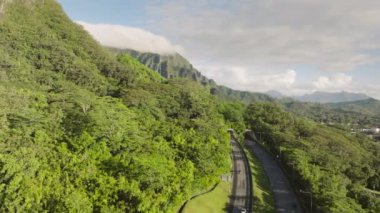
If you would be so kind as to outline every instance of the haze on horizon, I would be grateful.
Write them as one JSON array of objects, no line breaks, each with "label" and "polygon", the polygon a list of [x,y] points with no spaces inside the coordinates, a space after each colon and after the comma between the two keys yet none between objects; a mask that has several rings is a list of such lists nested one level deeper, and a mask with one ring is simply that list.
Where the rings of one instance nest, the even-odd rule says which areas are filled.
[{"label": "haze on horizon", "polygon": [[264,92],[270,90],[276,90],[288,95],[298,95],[315,91],[335,92],[340,91],[361,92],[380,99],[380,86],[377,81],[380,77],[380,2],[369,0],[356,1],[352,0],[321,1],[305,0],[259,0],[249,1],[245,0],[229,1],[205,0],[183,1],[166,0],[142,1],[128,1],[116,0],[111,3],[105,0],[92,1],[86,0],[59,0],[70,17],[85,27],[102,45],[123,48],[130,48],[138,50],[166,54],[178,52],[185,56],[200,71],[217,82],[235,89]]}]

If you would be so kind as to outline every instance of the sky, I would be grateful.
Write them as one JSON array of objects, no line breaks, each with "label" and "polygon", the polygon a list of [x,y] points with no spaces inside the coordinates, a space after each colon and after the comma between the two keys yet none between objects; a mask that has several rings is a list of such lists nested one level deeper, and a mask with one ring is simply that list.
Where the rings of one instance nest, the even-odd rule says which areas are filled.
[{"label": "sky", "polygon": [[380,100],[380,1],[372,0],[236,0],[128,0],[58,0],[72,20],[83,26],[97,41],[106,46],[135,49],[140,51],[167,54],[177,52],[183,55],[201,72],[218,83],[235,89],[260,92],[276,90],[288,95],[299,95],[316,91],[336,92],[344,91],[365,93]]}]

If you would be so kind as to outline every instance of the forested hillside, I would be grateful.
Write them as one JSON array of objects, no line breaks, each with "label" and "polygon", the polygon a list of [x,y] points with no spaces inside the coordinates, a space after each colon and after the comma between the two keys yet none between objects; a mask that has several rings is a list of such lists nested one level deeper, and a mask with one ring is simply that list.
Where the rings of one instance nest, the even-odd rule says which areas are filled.
[{"label": "forested hillside", "polygon": [[336,109],[340,109],[350,111],[367,114],[371,116],[376,116],[380,115],[380,101],[372,98],[369,99],[356,101],[339,103],[334,103],[326,104],[329,106]]},{"label": "forested hillside", "polygon": [[[294,183],[298,188],[312,193],[315,212],[343,212],[347,213],[370,212],[374,213],[380,211],[380,202],[379,195],[375,192],[380,190],[380,144],[367,139],[363,136],[353,135],[338,129],[320,125],[308,120],[296,117],[272,103],[257,103],[249,106],[245,112],[244,117],[247,126],[255,132],[264,146],[275,155],[279,156],[280,161],[286,169],[290,179],[294,179]],[[306,195],[303,200],[308,204],[310,198]]]},{"label": "forested hillside", "polygon": [[229,170],[229,141],[222,115],[217,114],[217,103],[207,90],[188,80],[166,80],[131,57],[121,56],[117,58],[95,42],[83,29],[72,22],[54,0],[35,1],[31,0],[1,1],[0,28],[0,212],[171,212],[195,191],[211,186],[217,181],[219,175]]}]

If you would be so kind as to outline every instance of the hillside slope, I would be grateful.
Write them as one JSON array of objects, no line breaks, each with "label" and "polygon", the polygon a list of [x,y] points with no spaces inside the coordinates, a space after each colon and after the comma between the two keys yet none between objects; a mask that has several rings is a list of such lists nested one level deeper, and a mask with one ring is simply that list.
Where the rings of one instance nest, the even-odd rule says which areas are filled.
[{"label": "hillside slope", "polygon": [[325,104],[333,108],[356,112],[359,113],[364,113],[373,116],[379,116],[380,114],[380,101],[372,98],[368,99],[350,102],[336,103]]},{"label": "hillside slope", "polygon": [[69,19],[55,0],[17,0],[7,1],[1,0],[0,43],[0,212],[172,212],[195,191],[210,187],[218,180],[219,175],[229,170],[229,143],[225,124],[218,112],[216,100],[206,90],[190,80],[166,80],[131,57],[123,56],[117,58],[98,44],[84,30]]}]

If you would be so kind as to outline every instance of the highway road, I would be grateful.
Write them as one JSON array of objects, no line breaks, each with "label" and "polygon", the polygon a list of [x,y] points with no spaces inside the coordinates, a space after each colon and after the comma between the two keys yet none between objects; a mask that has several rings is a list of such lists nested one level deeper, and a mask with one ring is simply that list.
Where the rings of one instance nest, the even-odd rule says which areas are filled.
[{"label": "highway road", "polygon": [[301,213],[302,211],[299,203],[297,198],[288,181],[275,159],[264,150],[261,146],[254,142],[247,140],[245,142],[249,148],[262,164],[267,175],[270,181],[273,193],[274,193],[276,206],[276,211],[280,213]]},{"label": "highway road", "polygon": [[238,213],[242,212],[242,208],[243,209],[249,210],[251,192],[251,188],[249,178],[251,178],[248,168],[248,163],[246,160],[241,147],[237,142],[232,140],[231,143],[232,150],[233,168],[233,179],[232,194],[230,198],[230,205],[229,212]]}]

